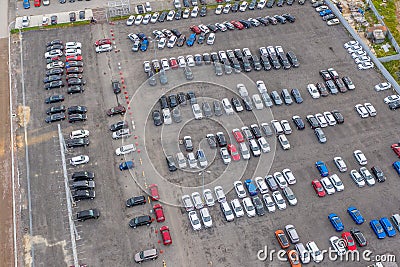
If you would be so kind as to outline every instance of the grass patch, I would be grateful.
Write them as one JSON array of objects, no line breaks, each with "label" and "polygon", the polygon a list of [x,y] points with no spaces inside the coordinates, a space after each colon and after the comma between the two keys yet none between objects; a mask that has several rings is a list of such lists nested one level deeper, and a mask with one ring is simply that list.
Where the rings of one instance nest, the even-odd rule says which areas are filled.
[{"label": "grass patch", "polygon": [[400,82],[400,75],[398,75],[396,74],[400,72],[400,61],[394,60],[393,61],[385,62],[382,63],[388,71],[393,77],[397,82]]},{"label": "grass patch", "polygon": [[19,31],[24,32],[29,31],[46,29],[59,28],[64,28],[78,26],[91,24],[89,20],[83,20],[85,21],[80,21],[64,23],[57,24],[53,25],[41,26],[37,26],[19,29],[13,29],[9,32],[12,34],[18,33]]},{"label": "grass patch", "polygon": [[399,22],[397,21],[396,14],[396,10],[395,1],[393,0],[387,0],[386,5],[380,5],[382,4],[382,0],[372,0],[376,9],[377,9],[379,13],[383,18],[384,21],[386,25],[389,29],[398,44],[400,43],[400,34],[396,27],[397,26]]},{"label": "grass patch", "polygon": [[372,10],[367,10],[369,11],[365,11],[364,16],[367,21],[368,21],[371,26],[374,24],[378,24],[379,22]]}]

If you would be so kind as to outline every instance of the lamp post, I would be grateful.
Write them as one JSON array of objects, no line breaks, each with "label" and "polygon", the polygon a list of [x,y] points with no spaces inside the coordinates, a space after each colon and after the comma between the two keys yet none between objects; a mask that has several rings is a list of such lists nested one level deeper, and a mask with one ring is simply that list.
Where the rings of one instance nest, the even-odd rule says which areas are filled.
[{"label": "lamp post", "polygon": [[207,171],[203,170],[204,171],[201,171],[200,170],[199,175],[202,175],[202,190],[204,193],[204,173],[212,174],[211,173],[211,171]]}]

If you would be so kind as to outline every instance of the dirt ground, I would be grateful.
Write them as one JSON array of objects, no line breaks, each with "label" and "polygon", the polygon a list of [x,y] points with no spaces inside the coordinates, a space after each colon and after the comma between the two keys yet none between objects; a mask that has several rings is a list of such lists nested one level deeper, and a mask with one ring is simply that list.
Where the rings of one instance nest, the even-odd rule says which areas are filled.
[{"label": "dirt ground", "polygon": [[[1,175],[0,188],[2,199],[0,202],[0,251],[0,265],[5,266],[14,266],[13,246],[12,213],[12,185],[11,180],[10,135],[9,92],[9,87],[8,64],[0,64],[0,73],[2,73],[2,77],[0,80],[0,120],[2,124],[0,128],[0,171]],[[8,38],[4,38],[0,40],[0,58],[1,62],[8,62]]]}]

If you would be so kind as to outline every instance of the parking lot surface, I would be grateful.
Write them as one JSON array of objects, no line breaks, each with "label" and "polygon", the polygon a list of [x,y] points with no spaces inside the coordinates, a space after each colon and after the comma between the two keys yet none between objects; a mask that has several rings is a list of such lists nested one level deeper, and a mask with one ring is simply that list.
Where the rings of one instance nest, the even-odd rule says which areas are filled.
[{"label": "parking lot surface", "polygon": [[[54,93],[65,93],[65,106],[84,105],[88,107],[88,120],[83,123],[70,124],[66,121],[60,123],[65,138],[71,130],[85,129],[90,131],[90,147],[67,150],[66,159],[82,154],[89,155],[90,163],[77,167],[67,165],[68,177],[76,170],[87,170],[96,172],[96,199],[77,202],[74,212],[90,208],[99,208],[102,216],[97,220],[76,223],[81,239],[77,241],[80,262],[93,266],[131,266],[135,252],[154,247],[162,250],[159,259],[146,265],[161,266],[162,259],[170,266],[288,266],[276,259],[263,261],[257,260],[257,252],[267,246],[269,250],[280,249],[273,232],[289,224],[295,225],[303,243],[313,239],[321,249],[328,249],[330,236],[337,235],[326,216],[333,211],[342,217],[346,230],[356,226],[346,212],[347,206],[356,205],[367,221],[399,212],[398,176],[390,164],[397,159],[388,146],[398,141],[397,112],[390,111],[382,100],[387,95],[373,91],[373,86],[382,81],[382,76],[373,70],[359,71],[342,45],[350,39],[342,26],[328,27],[309,4],[300,7],[297,3],[291,6],[215,16],[212,11],[204,18],[158,23],[154,25],[126,27],[124,20],[114,25],[103,24],[23,33],[23,58],[27,104],[31,109],[28,127],[29,161],[33,216],[33,245],[35,252],[35,262],[50,266],[71,266],[71,256],[60,150],[56,124],[46,124],[44,98]],[[203,190],[203,180],[201,170],[169,172],[165,161],[165,154],[174,154],[183,149],[177,142],[186,135],[191,135],[195,145],[204,148],[211,165],[204,174],[204,187],[212,189],[216,185],[222,185],[229,201],[237,197],[233,189],[233,181],[254,178],[291,168],[298,181],[291,187],[298,198],[298,205],[265,216],[249,218],[245,217],[226,222],[217,204],[210,209],[213,222],[213,228],[196,232],[192,230],[186,212],[180,206],[181,195]],[[255,71],[246,74],[234,74],[217,77],[210,66],[192,68],[195,78],[192,84],[185,80],[182,70],[168,70],[169,83],[165,86],[148,87],[142,65],[145,60],[247,47],[255,54],[260,46],[280,45],[287,51],[294,51],[300,60],[300,68],[287,70]],[[328,142],[320,145],[309,126],[303,131],[294,130],[288,137],[292,148],[284,152],[274,137],[267,138],[273,150],[257,159],[253,157],[248,161],[233,162],[226,168],[217,153],[209,148],[204,139],[206,134],[221,131],[227,135],[232,129],[251,124],[285,119],[290,121],[293,115],[304,116],[338,109],[345,116],[345,123],[324,129]],[[163,94],[193,90],[199,98],[199,102],[235,96],[237,83],[245,83],[251,95],[258,92],[253,82],[263,79],[269,91],[298,88],[303,95],[304,103],[242,113],[231,117],[226,115],[210,120],[194,120],[189,106],[182,108],[183,122],[155,128],[151,116],[152,110],[159,109],[158,98]],[[152,42],[147,52],[132,53],[127,33],[142,32],[149,36],[154,29],[175,28],[188,35],[190,25],[214,23],[241,17],[245,18],[286,13],[296,16],[296,23],[223,32],[218,32],[214,46],[199,45],[154,51]],[[46,92],[43,88],[45,43],[54,39],[83,42],[85,92],[81,95],[66,95],[66,89],[54,89]],[[355,149],[362,149],[368,160],[368,168],[379,164],[387,176],[387,181],[371,187],[357,188],[348,173],[340,174],[333,163],[333,157],[340,155],[345,159],[349,170],[359,167],[352,154]],[[162,224],[154,221],[149,227],[129,228],[128,221],[135,216],[150,214],[154,202],[139,207],[125,208],[125,199],[142,193],[150,183],[157,183],[167,220]],[[306,89],[307,84],[322,81],[318,71],[334,67],[341,76],[350,76],[357,88],[353,91],[312,100]],[[326,162],[329,170],[340,175],[346,190],[318,199],[310,182],[320,176],[314,165],[317,160]],[[125,118],[132,130],[134,124],[133,136],[121,141],[112,140],[109,125],[125,117],[108,117],[104,112],[119,103],[130,107]],[[378,241],[368,223],[359,226],[368,240],[367,248],[375,254],[392,254],[399,258],[399,236]],[[98,39],[110,37],[113,33],[117,52],[95,54],[93,43]],[[355,104],[371,102],[379,112],[375,118],[361,119],[354,110]],[[167,248],[159,243],[160,235],[157,230],[163,225],[170,226],[173,244]],[[117,157],[114,152],[116,148],[127,143],[137,143],[138,152]],[[123,79],[126,93],[115,96],[111,87],[111,79]],[[134,159],[134,170],[121,172],[117,167],[120,162]],[[347,263],[346,266],[367,266],[366,261]],[[346,265],[325,259],[324,266]],[[19,168],[26,177],[26,167],[20,159]],[[20,65],[16,56],[14,64]]]}]

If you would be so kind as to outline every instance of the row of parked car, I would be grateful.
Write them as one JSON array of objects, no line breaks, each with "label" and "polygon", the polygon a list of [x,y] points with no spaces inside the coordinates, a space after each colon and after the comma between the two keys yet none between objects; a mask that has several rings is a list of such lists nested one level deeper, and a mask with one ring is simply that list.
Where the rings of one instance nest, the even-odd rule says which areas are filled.
[{"label": "row of parked car", "polygon": [[346,43],[345,42],[344,47],[354,60],[359,70],[366,70],[374,67],[374,64],[372,63],[370,58],[359,43],[358,41],[352,40]]},{"label": "row of parked car", "polygon": [[315,5],[318,5],[315,9],[319,14],[322,19],[326,22],[328,26],[331,26],[340,24],[340,22],[338,18],[334,15],[331,9],[329,9],[329,7],[325,5],[323,5],[323,2],[316,2],[319,3]]}]

